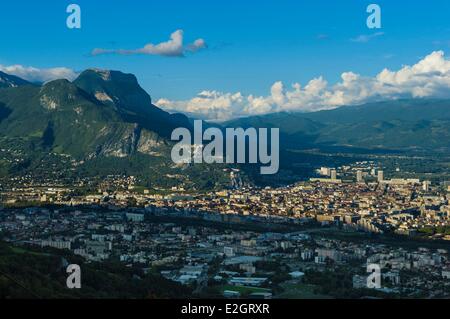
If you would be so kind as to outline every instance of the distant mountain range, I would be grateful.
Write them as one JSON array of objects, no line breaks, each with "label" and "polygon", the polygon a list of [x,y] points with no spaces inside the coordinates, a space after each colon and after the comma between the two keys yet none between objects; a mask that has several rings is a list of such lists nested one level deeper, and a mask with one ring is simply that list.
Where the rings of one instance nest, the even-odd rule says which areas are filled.
[{"label": "distant mountain range", "polygon": [[3,72],[0,71],[0,88],[16,87],[24,85],[30,85],[32,84],[16,76],[7,74]]},{"label": "distant mountain range", "polygon": [[225,126],[234,127],[238,126],[247,127],[279,127],[285,147],[296,147],[303,148],[323,146],[342,146],[375,150],[379,149],[409,151],[423,150],[437,152],[450,152],[450,100],[415,99],[417,100],[402,100],[374,103],[357,106],[346,106],[331,110],[308,113],[279,113],[238,119],[225,123]]},{"label": "distant mountain range", "polygon": [[[58,156],[67,156],[80,163],[73,174],[99,175],[116,174],[127,174],[141,176],[147,185],[180,186],[203,188],[223,187],[229,183],[229,175],[223,170],[224,166],[212,165],[175,165],[170,158],[171,145],[170,134],[175,127],[192,128],[192,120],[181,114],[170,114],[153,105],[150,95],[141,88],[135,76],[117,71],[90,69],[83,72],[72,82],[65,80],[56,80],[40,85],[30,83],[18,77],[0,72],[0,149],[7,154],[20,154],[25,159],[9,158],[0,160],[0,175],[12,175],[23,172],[35,172],[37,166],[48,160],[47,155]],[[450,152],[450,100],[418,100],[402,100],[343,107],[333,110],[310,113],[279,113],[238,119],[225,123],[220,127],[279,127],[281,132],[281,150],[344,147],[352,149],[410,151]],[[72,165],[67,171],[75,170]]]}]

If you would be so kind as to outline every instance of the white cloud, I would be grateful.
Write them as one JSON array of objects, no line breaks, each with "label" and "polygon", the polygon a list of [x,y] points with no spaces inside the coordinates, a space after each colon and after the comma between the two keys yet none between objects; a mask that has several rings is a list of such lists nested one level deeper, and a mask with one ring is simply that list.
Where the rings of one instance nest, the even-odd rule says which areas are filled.
[{"label": "white cloud", "polygon": [[366,35],[360,35],[355,38],[350,39],[350,41],[360,43],[366,43],[373,39],[384,35],[384,32],[377,32],[377,33]]},{"label": "white cloud", "polygon": [[71,80],[75,79],[79,75],[71,69],[63,67],[41,69],[33,67],[29,67],[21,65],[12,65],[8,66],[0,65],[0,71],[13,75],[17,76],[31,82],[45,82],[57,79],[66,79]]},{"label": "white cloud", "polygon": [[413,66],[404,66],[396,71],[385,69],[374,77],[365,77],[353,72],[344,72],[341,76],[341,81],[333,85],[329,84],[322,76],[311,80],[303,87],[298,83],[294,83],[291,88],[287,89],[282,82],[275,82],[272,86],[269,95],[265,96],[244,95],[239,92],[233,93],[224,93],[216,91],[205,91],[200,93],[195,97],[186,101],[171,101],[167,99],[160,99],[156,104],[164,109],[189,113],[201,118],[212,120],[221,121],[243,116],[263,114],[281,111],[297,111],[308,112],[327,109],[331,109],[346,105],[353,105],[376,101],[404,98],[422,98],[426,97],[445,98],[450,98],[450,60],[446,59],[443,51],[434,51]]},{"label": "white cloud", "polygon": [[187,45],[185,49],[187,51],[192,52],[196,52],[207,47],[207,45],[204,39],[197,39],[192,43]]},{"label": "white cloud", "polygon": [[94,49],[91,53],[92,55],[111,54],[131,55],[134,54],[159,55],[169,57],[181,57],[185,56],[185,53],[188,52],[194,53],[198,51],[207,47],[206,42],[202,39],[197,39],[192,43],[185,45],[183,44],[184,40],[184,34],[183,30],[177,30],[171,34],[170,38],[168,41],[157,44],[150,43],[146,45],[142,48],[131,50],[127,50],[121,49],[115,50],[98,48]]}]

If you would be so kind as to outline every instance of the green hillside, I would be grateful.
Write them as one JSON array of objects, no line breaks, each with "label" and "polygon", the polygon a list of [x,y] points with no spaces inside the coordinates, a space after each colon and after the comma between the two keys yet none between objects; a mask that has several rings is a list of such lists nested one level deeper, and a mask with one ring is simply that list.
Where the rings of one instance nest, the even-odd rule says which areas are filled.
[{"label": "green hillside", "polygon": [[[70,253],[56,250],[44,250],[37,248],[21,248],[0,242],[0,299],[30,299],[40,298],[44,299],[65,298],[106,298],[110,299],[121,298],[134,298],[138,299],[149,298],[182,298],[190,295],[190,290],[174,282],[165,279],[158,274],[144,274],[141,269],[128,268],[118,263],[106,262],[101,264],[93,263],[87,263],[81,258]],[[73,263],[81,266],[81,280],[82,288],[71,290],[66,287],[67,274],[66,269],[67,265]]]},{"label": "green hillside", "polygon": [[[73,83],[66,80],[56,80],[40,86],[34,85],[13,86],[0,89],[0,149],[7,154],[18,154],[19,158],[0,160],[0,174],[13,176],[30,173],[37,174],[39,167],[50,167],[50,163],[56,164],[59,170],[64,170],[76,176],[91,176],[100,177],[112,174],[131,175],[137,176],[148,186],[159,186],[166,187],[180,185],[195,189],[228,185],[229,181],[221,167],[212,167],[181,165],[174,165],[170,156],[171,147],[170,134],[175,127],[192,128],[188,118],[180,114],[172,115],[152,105],[150,96],[141,88],[134,76],[116,71],[86,70]],[[57,156],[73,159],[65,165]],[[183,180],[175,180],[170,176],[183,175]],[[79,163],[74,170],[72,165]],[[209,181],[204,175],[211,176]]]}]

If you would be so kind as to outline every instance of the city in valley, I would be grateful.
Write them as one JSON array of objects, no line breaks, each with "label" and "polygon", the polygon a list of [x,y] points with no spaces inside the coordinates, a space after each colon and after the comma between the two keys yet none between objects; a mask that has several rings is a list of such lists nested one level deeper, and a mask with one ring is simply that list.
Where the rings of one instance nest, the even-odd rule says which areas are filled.
[{"label": "city in valley", "polygon": [[[369,306],[360,313],[353,305],[368,299],[435,299],[450,299],[450,1],[366,1],[321,0],[245,1],[108,1],[107,9],[100,1],[33,1],[33,5],[20,0],[2,1],[0,56],[0,300],[25,299],[113,300],[111,307],[101,304],[101,311],[119,309],[128,317],[138,303],[122,307],[116,300],[139,300],[145,309],[185,317],[261,316],[313,308],[318,313],[344,311],[345,316],[378,310],[384,319],[386,308]],[[312,299],[332,299],[323,307],[308,302]],[[34,312],[36,307],[19,307],[13,302],[14,313],[25,308]],[[351,305],[342,307],[339,299],[351,299]],[[403,314],[414,307],[397,307]],[[68,307],[72,310],[86,311],[84,307]],[[299,299],[308,300],[302,308]]]},{"label": "city in valley", "polygon": [[[315,178],[279,188],[263,188],[234,185],[227,190],[203,193],[186,191],[180,187],[155,191],[139,186],[136,178],[129,176],[110,176],[98,183],[94,192],[80,192],[79,187],[93,182],[88,179],[69,185],[40,182],[29,176],[2,182],[3,207],[0,212],[0,232],[3,241],[15,249],[28,249],[34,254],[63,254],[64,259],[81,258],[83,264],[104,263],[118,263],[126,268],[139,269],[141,274],[155,274],[188,290],[193,296],[209,298],[353,298],[371,297],[394,298],[450,297],[450,269],[449,186],[444,183],[433,183],[416,179],[389,178],[372,162],[360,162],[336,169],[324,167],[318,169]],[[367,265],[379,264],[381,285],[371,290],[367,285]],[[229,173],[235,180],[240,171],[232,168]]]}]

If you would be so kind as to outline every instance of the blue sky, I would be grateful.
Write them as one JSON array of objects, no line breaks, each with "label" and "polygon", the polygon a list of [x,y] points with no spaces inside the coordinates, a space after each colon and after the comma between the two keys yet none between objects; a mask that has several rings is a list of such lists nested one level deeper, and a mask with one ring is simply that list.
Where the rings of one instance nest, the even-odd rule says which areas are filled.
[{"label": "blue sky", "polygon": [[[244,95],[267,95],[274,82],[281,81],[287,85],[298,82],[304,85],[311,79],[322,76],[332,83],[339,81],[342,72],[350,71],[367,76],[374,76],[386,67],[396,71],[404,65],[412,65],[433,51],[450,49],[450,0],[408,1],[317,0],[313,1],[289,0],[245,1],[239,0],[215,1],[122,1],[116,0],[18,1],[2,1],[0,13],[0,29],[2,33],[0,44],[0,66],[18,64],[40,68],[67,67],[77,71],[92,67],[120,70],[136,74],[143,87],[156,99],[187,100],[204,90],[227,92],[240,92]],[[208,48],[182,58],[153,55],[129,55],[109,54],[93,56],[89,53],[95,48],[118,49],[138,49],[149,43],[157,44],[168,40],[171,33],[179,29],[183,30],[185,44],[200,38],[206,41]],[[366,25],[366,6],[371,3],[378,3],[382,9],[382,30],[369,30]],[[82,11],[82,30],[71,30],[66,27],[66,6],[71,3],[80,4]],[[350,41],[361,35],[369,35],[377,32],[384,33],[365,43]]]}]

